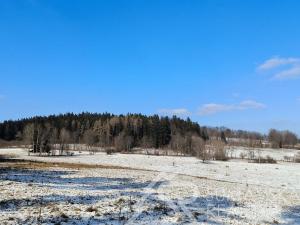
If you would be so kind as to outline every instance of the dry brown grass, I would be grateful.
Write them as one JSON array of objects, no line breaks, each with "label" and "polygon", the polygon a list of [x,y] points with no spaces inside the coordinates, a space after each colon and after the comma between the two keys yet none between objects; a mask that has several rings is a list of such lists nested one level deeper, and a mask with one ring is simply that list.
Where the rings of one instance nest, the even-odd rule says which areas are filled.
[{"label": "dry brown grass", "polygon": [[31,169],[52,168],[59,168],[78,169],[76,170],[85,169],[94,169],[98,168],[103,169],[113,169],[140,170],[134,168],[117,166],[107,165],[93,165],[74,163],[67,163],[63,162],[57,163],[44,162],[40,162],[25,160],[11,159],[7,158],[1,163],[0,164],[0,168],[23,169]]}]

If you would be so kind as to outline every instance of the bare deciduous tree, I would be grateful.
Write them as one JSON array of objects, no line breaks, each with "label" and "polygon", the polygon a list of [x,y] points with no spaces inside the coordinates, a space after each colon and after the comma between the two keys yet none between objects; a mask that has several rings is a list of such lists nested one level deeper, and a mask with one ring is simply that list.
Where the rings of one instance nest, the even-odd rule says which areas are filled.
[{"label": "bare deciduous tree", "polygon": [[274,129],[271,129],[269,132],[268,136],[268,140],[272,143],[272,147],[277,148],[282,148],[282,136],[280,132]]},{"label": "bare deciduous tree", "polygon": [[284,131],[282,135],[283,135],[282,140],[283,138],[283,142],[285,145],[294,146],[297,144],[298,140],[297,135],[289,131]]},{"label": "bare deciduous tree", "polygon": [[179,134],[175,134],[171,136],[171,140],[169,146],[170,144],[170,148],[176,152],[177,152],[177,155],[180,151],[182,154],[185,147],[185,144],[186,142],[184,137]]},{"label": "bare deciduous tree", "polygon": [[227,160],[227,156],[224,142],[223,142],[219,140],[213,140],[209,142],[212,147],[213,151],[213,158],[216,160],[220,160],[224,161]]},{"label": "bare deciduous tree", "polygon": [[272,144],[272,146],[278,148],[278,147],[282,149],[283,145],[288,146],[294,146],[297,144],[298,140],[298,139],[297,135],[289,131],[280,131],[273,129],[272,128],[269,132],[268,138],[269,140]]},{"label": "bare deciduous tree", "polygon": [[29,124],[27,125],[26,125],[23,131],[23,139],[26,145],[28,145],[28,155],[30,155],[31,148],[33,151],[34,145],[34,124]]},{"label": "bare deciduous tree", "polygon": [[205,142],[202,138],[197,136],[193,136],[192,139],[192,149],[193,155],[194,155],[199,158],[200,158],[204,163],[206,159],[207,161],[209,157],[208,156],[207,150],[205,146]]},{"label": "bare deciduous tree", "polygon": [[67,144],[69,143],[70,139],[70,135],[69,131],[67,131],[64,127],[60,132],[59,138],[60,150],[59,154],[62,155],[65,149]]},{"label": "bare deciduous tree", "polygon": [[87,144],[88,148],[88,149],[90,152],[90,154],[94,154],[95,153],[93,149],[93,147],[97,142],[98,141],[96,133],[92,130],[91,129],[86,131],[85,132],[83,138],[84,142]]},{"label": "bare deciduous tree", "polygon": [[130,151],[132,148],[133,143],[133,139],[132,137],[127,135],[123,133],[121,133],[115,138],[114,142],[115,140],[115,147],[117,151]]}]

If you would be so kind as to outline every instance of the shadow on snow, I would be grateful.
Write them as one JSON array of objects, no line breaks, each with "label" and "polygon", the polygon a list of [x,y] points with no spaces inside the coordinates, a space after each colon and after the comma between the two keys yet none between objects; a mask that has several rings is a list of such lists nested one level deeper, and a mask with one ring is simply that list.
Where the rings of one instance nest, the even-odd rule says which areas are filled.
[{"label": "shadow on snow", "polygon": [[142,182],[137,182],[133,179],[127,178],[118,178],[96,177],[78,177],[74,178],[66,177],[64,176],[76,174],[76,171],[43,170],[23,169],[4,169],[0,169],[0,180],[7,180],[17,182],[32,184],[32,185],[45,186],[53,188],[62,189],[85,190],[93,190],[97,191],[106,190],[124,190],[129,188],[134,189],[138,189],[147,187],[152,181]]},{"label": "shadow on snow", "polygon": [[[151,183],[151,181],[142,182],[138,182],[130,178],[85,177],[72,178],[66,176],[76,175],[76,171],[44,170],[22,169],[12,169],[2,168],[0,171],[0,180],[11,181],[30,184],[31,185],[41,187],[48,187],[62,190],[95,191],[99,190],[105,192],[100,195],[93,195],[93,192],[73,196],[67,195],[54,194],[41,196],[37,195],[30,198],[5,200],[0,201],[0,212],[11,211],[16,211],[24,207],[36,207],[59,203],[89,205],[94,206],[100,201],[107,200],[111,202],[123,197],[127,199],[133,197],[136,201],[132,207],[135,212],[140,211],[138,201],[143,201],[142,204],[147,206],[139,214],[136,220],[153,220],[161,218],[165,216],[171,217],[175,216],[175,212],[179,212],[182,217],[179,222],[174,222],[174,224],[189,223],[191,218],[185,218],[185,210],[188,210],[192,216],[198,223],[223,224],[221,219],[228,218],[239,220],[244,220],[237,215],[232,214],[227,211],[231,208],[244,206],[226,197],[222,196],[191,197],[182,199],[161,199],[156,190],[162,185],[166,184],[167,180],[158,182],[150,188],[155,191],[149,195],[146,191]],[[43,218],[44,224],[50,224],[54,221],[61,221],[65,220],[71,224],[101,224],[110,221],[116,224],[123,224],[130,216],[133,212],[125,214],[121,214],[116,210],[103,215],[100,208],[98,217],[92,216],[90,218],[82,217],[75,217],[69,216],[65,218],[49,215]],[[23,225],[30,221],[25,221],[20,221]],[[148,195],[146,199],[142,200],[144,195]],[[295,216],[295,221],[300,218]],[[119,192],[108,192],[114,190]]]},{"label": "shadow on snow", "polygon": [[297,206],[291,206],[286,208],[281,214],[281,218],[286,222],[285,224],[289,225],[300,224],[300,205],[295,205]]}]

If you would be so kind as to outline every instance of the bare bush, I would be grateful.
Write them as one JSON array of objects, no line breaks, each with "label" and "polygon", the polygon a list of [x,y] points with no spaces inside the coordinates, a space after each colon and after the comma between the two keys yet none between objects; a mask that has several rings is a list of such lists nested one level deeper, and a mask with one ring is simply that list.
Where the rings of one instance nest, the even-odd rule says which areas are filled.
[{"label": "bare bush", "polygon": [[292,162],[293,161],[292,157],[288,156],[284,156],[284,161],[287,162]]},{"label": "bare bush", "polygon": [[269,156],[265,156],[267,157],[261,157],[254,160],[255,163],[263,163],[276,164],[277,162],[275,159]]},{"label": "bare bush", "polygon": [[295,161],[293,162],[300,163],[300,153],[299,153],[295,156],[294,160]]},{"label": "bare bush", "polygon": [[111,155],[116,151],[112,148],[106,148],[105,151],[107,155]]},{"label": "bare bush", "polygon": [[240,158],[243,159],[245,159],[247,155],[246,153],[241,152],[240,154]]},{"label": "bare bush", "polygon": [[256,157],[255,152],[253,149],[248,149],[248,159],[251,160],[255,160]]}]

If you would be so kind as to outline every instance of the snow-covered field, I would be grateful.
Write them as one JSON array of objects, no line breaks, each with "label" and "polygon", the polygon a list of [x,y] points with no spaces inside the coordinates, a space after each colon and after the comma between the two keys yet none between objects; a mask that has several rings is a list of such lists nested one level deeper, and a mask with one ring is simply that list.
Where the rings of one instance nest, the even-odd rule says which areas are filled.
[{"label": "snow-covered field", "polygon": [[[169,224],[300,224],[300,164],[293,163],[263,164],[256,164],[245,161],[213,162],[203,163],[196,158],[118,154],[108,155],[101,153],[90,155],[86,152],[72,156],[58,157],[49,157],[27,156],[27,151],[20,149],[0,149],[0,154],[10,154],[15,158],[36,161],[50,162],[48,164],[11,162],[0,163],[0,224]],[[72,163],[92,165],[96,168],[86,168],[82,166],[65,168],[54,163]]]},{"label": "snow-covered field", "polygon": [[284,157],[286,156],[292,159],[298,155],[299,153],[300,155],[300,150],[292,149],[281,149],[261,148],[255,148],[237,147],[231,147],[229,151],[228,149],[228,156],[234,158],[240,158],[241,154],[243,154],[247,157],[251,151],[257,157],[260,155],[262,157],[270,156],[275,159],[279,161],[284,161]]}]

